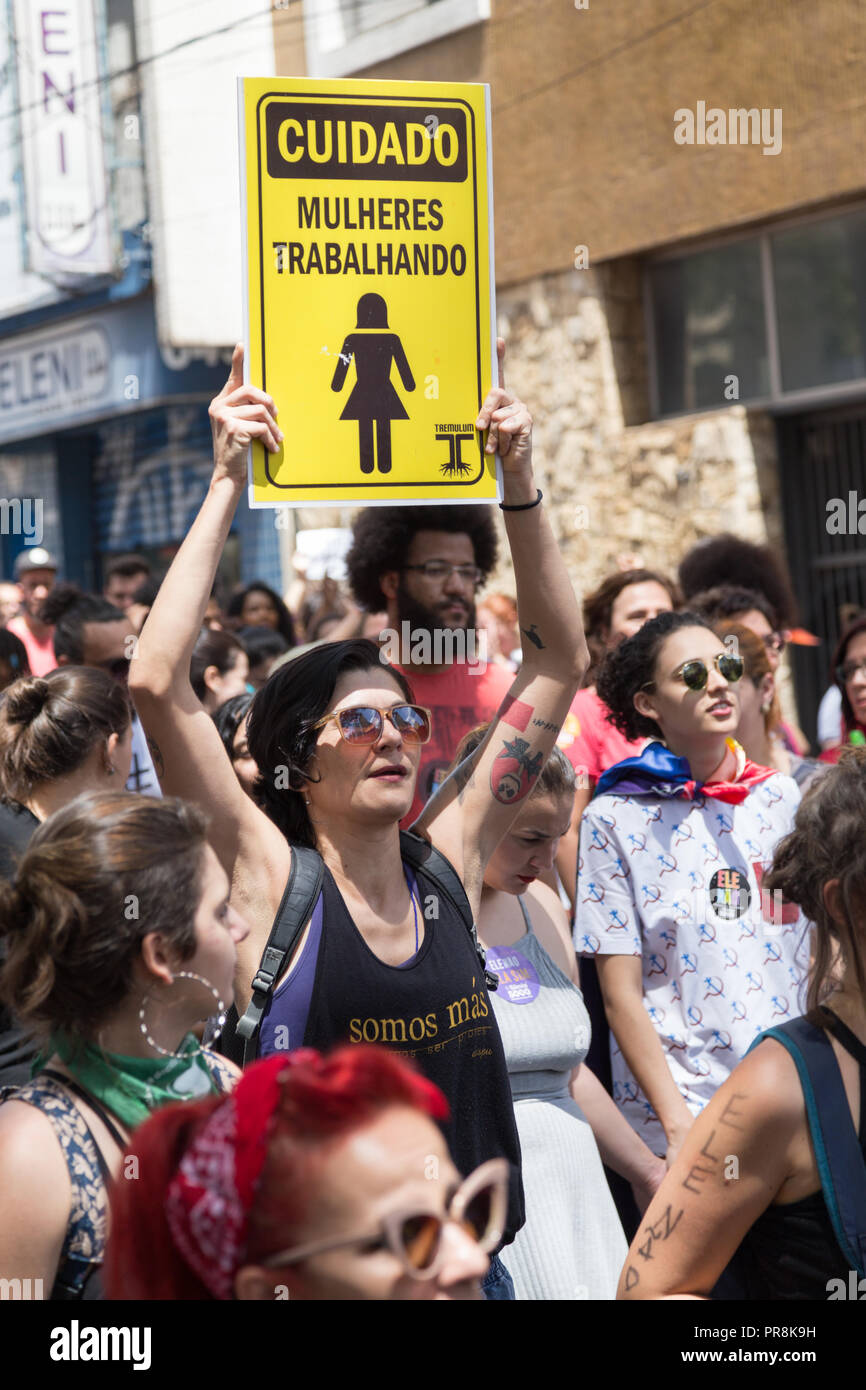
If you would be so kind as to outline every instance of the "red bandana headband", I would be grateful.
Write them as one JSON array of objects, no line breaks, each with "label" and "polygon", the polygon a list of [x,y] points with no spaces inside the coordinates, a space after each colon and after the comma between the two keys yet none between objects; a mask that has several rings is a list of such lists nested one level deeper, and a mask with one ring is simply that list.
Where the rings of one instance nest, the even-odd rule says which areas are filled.
[{"label": "red bandana headband", "polygon": [[249,1214],[264,1164],[274,1113],[278,1103],[280,1073],[289,1065],[310,1059],[311,1050],[303,1049],[288,1056],[274,1056],[260,1062],[243,1074],[234,1092],[216,1109],[186,1152],[168,1188],[165,1205],[168,1226],[177,1249],[217,1300],[230,1300],[233,1296],[234,1279],[245,1254]]}]

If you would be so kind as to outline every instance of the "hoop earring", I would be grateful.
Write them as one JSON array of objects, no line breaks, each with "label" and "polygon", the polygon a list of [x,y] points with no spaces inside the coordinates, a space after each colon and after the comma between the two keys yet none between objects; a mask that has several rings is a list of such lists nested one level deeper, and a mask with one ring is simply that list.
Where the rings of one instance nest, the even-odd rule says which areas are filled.
[{"label": "hoop earring", "polygon": [[[163,1056],[179,1060],[191,1060],[201,1054],[205,1049],[201,1041],[196,1052],[176,1052],[164,1048],[154,1041],[150,1035],[144,1017],[147,1002],[152,996],[148,994],[143,998],[139,1013],[140,1028],[145,1040],[153,1050]],[[217,1003],[217,1017],[215,1033],[219,1033],[226,1022],[226,1007],[217,990],[209,981],[197,973],[188,971],[179,971],[172,981],[184,978],[195,980],[211,991]]]}]

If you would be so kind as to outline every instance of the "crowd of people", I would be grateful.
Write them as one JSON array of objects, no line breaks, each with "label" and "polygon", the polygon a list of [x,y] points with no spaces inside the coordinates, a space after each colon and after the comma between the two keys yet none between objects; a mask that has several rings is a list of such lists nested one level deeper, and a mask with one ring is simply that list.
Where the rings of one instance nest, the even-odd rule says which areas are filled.
[{"label": "crowd of people", "polygon": [[[274,400],[244,380],[241,349],[213,406],[214,473],[199,513],[164,576],[137,554],[111,560],[99,595],[62,582],[49,550],[23,549],[0,608],[0,1277],[39,1280],[50,1299],[819,1299],[863,1262],[866,1144],[866,675],[866,614],[846,614],[813,749],[792,715],[784,647],[816,640],[801,629],[786,573],[773,551],[726,534],[697,543],[672,577],[624,560],[579,604],[533,475],[530,412],[504,384],[489,391],[476,422],[499,457],[513,593],[482,594],[500,559],[492,512],[479,506],[369,507],[355,518],[345,589],[328,578],[283,598],[258,580],[224,596],[219,568],[246,482],[250,441],[275,452],[282,437]],[[486,640],[450,647],[418,636],[477,634]]]}]

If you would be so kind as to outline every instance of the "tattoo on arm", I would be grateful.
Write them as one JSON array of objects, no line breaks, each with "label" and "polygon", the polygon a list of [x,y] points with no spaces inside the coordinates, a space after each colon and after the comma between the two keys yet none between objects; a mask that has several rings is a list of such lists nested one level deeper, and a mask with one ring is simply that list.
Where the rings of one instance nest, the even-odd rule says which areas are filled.
[{"label": "tattoo on arm", "polygon": [[164,760],[157,742],[153,739],[147,736],[147,745],[150,752],[155,769],[160,780],[164,776],[165,770]]},{"label": "tattoo on arm", "polygon": [[629,1265],[626,1272],[625,1283],[625,1288],[628,1292],[639,1283],[639,1275],[638,1271],[633,1265]]},{"label": "tattoo on arm", "polygon": [[746,1127],[736,1121],[742,1118],[742,1112],[736,1108],[737,1102],[747,1099],[746,1093],[735,1093],[728,1101],[720,1118],[720,1122],[734,1129],[744,1131]]},{"label": "tattoo on arm", "polygon": [[663,1243],[672,1234],[684,1213],[684,1208],[680,1210],[672,1220],[672,1204],[668,1204],[664,1213],[655,1223],[647,1226],[641,1234],[647,1236],[644,1244],[637,1247],[638,1254],[645,1260],[653,1259],[652,1252],[653,1243]]},{"label": "tattoo on arm", "polygon": [[720,1155],[714,1154],[709,1150],[717,1132],[714,1127],[709,1137],[699,1152],[706,1162],[693,1164],[686,1178],[682,1183],[683,1187],[697,1195],[701,1195],[701,1187],[693,1184],[703,1184],[708,1177],[712,1175],[716,1165],[720,1162]]},{"label": "tattoo on arm", "polygon": [[527,638],[537,649],[545,649],[545,644],[542,640],[540,635],[537,630],[537,626],[534,622],[528,629],[520,629]]},{"label": "tattoo on arm", "polygon": [[560,726],[554,723],[537,718],[533,718],[532,723],[533,727],[537,727],[545,731],[549,731],[558,732]]},{"label": "tattoo on arm", "polygon": [[505,741],[491,768],[490,783],[494,798],[502,804],[512,805],[524,799],[532,789],[543,765],[543,753],[530,754],[530,744],[525,740],[517,737]]}]

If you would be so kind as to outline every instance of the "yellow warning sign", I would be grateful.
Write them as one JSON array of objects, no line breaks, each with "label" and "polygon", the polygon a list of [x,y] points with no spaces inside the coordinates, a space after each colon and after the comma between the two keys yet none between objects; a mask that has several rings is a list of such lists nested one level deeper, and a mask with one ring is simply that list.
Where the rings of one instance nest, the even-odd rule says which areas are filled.
[{"label": "yellow warning sign", "polygon": [[273,395],[284,440],[280,454],[269,454],[256,442],[250,453],[250,504],[254,506],[494,500],[498,493],[496,466],[475,426],[479,405],[496,378],[488,87],[484,85],[300,79],[239,79],[243,224],[246,242],[247,378]]}]

